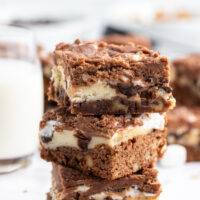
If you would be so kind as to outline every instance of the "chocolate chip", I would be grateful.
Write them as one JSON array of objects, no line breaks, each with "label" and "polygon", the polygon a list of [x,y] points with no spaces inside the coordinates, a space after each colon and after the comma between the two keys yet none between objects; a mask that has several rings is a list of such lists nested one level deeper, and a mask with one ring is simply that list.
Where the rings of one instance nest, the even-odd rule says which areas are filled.
[{"label": "chocolate chip", "polygon": [[129,84],[118,83],[117,86],[116,86],[121,93],[129,97],[134,96],[138,93],[137,92],[141,87],[137,85],[135,86],[131,84],[130,86],[130,84],[128,85]]},{"label": "chocolate chip", "polygon": [[159,78],[159,82],[162,83],[168,83],[168,79],[164,78]]},{"label": "chocolate chip", "polygon": [[156,100],[152,102],[152,104],[157,105],[159,105],[159,102]]},{"label": "chocolate chip", "polygon": [[149,104],[147,100],[145,99],[141,99],[141,104],[144,105],[148,105]]},{"label": "chocolate chip", "polygon": [[76,195],[75,199],[78,200],[79,200],[80,195],[81,194],[77,192]]},{"label": "chocolate chip", "polygon": [[50,137],[42,136],[41,139],[43,143],[47,143],[51,141],[52,141],[52,137]]},{"label": "chocolate chip", "polygon": [[41,130],[40,135],[41,135],[41,139],[43,143],[47,143],[51,141],[52,141],[53,136],[54,132],[54,127],[52,127],[54,126],[50,127],[47,126],[42,129],[44,130]]},{"label": "chocolate chip", "polygon": [[106,197],[105,200],[114,200],[110,197]]},{"label": "chocolate chip", "polygon": [[163,89],[168,93],[169,93],[173,90],[169,87],[162,87],[162,89]]},{"label": "chocolate chip", "polygon": [[77,134],[76,132],[75,137],[79,138],[78,139],[78,144],[80,148],[84,151],[87,151],[88,149],[88,145],[91,139],[92,138],[87,137],[79,131],[77,131]]},{"label": "chocolate chip", "polygon": [[145,82],[150,82],[148,83],[152,82],[152,78],[150,77],[149,77],[145,79]]},{"label": "chocolate chip", "polygon": [[152,95],[153,97],[152,92],[148,91],[144,91],[140,93],[142,94],[140,96],[143,98],[147,98],[152,99]]}]

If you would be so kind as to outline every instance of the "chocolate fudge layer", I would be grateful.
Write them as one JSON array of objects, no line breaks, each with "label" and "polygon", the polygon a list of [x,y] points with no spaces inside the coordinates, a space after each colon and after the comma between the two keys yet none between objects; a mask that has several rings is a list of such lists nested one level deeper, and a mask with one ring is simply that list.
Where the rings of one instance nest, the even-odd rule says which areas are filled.
[{"label": "chocolate fudge layer", "polygon": [[169,144],[179,144],[185,146],[187,150],[187,160],[190,161],[200,161],[200,108],[188,108],[180,106],[178,107],[177,107],[173,110],[169,112],[168,117],[168,129],[167,140]]},{"label": "chocolate fudge layer", "polygon": [[74,44],[66,44],[62,43],[56,46],[55,55],[56,66],[53,68],[51,82],[49,92],[49,98],[55,100],[62,106],[70,106],[72,114],[92,115],[109,114],[131,114],[149,112],[163,112],[174,107],[175,101],[172,96],[171,89],[169,86],[169,69],[167,57],[162,57],[157,53],[140,46],[136,46],[130,43],[124,46],[120,46],[101,42],[88,43],[84,43],[77,39]]},{"label": "chocolate fudge layer", "polygon": [[174,93],[176,99],[179,104],[190,106],[200,105],[200,54],[191,54],[189,56],[175,60],[173,63],[173,82],[172,82],[174,90],[173,91],[173,95]]},{"label": "chocolate fudge layer", "polygon": [[125,45],[130,42],[135,43],[137,45],[141,45],[146,47],[150,49],[151,47],[152,49],[152,46],[150,40],[146,37],[141,35],[129,34],[110,34],[112,35],[107,35],[102,38],[101,40],[105,42],[110,44]]},{"label": "chocolate fudge layer", "polygon": [[40,124],[41,157],[48,161],[53,161],[60,164],[78,169],[87,174],[90,173],[96,176],[109,179],[115,179],[132,173],[146,167],[153,167],[154,163],[162,156],[165,150],[166,141],[165,120],[165,114],[154,113],[148,114],[143,114],[135,116],[131,115],[122,115],[116,116],[112,115],[92,116],[77,116],[69,113],[66,108],[60,108],[53,111],[50,111],[45,114]]},{"label": "chocolate fudge layer", "polygon": [[49,200],[156,200],[161,192],[161,187],[157,179],[157,171],[153,169],[145,169],[135,174],[130,175],[119,179],[114,180],[110,180],[102,179],[89,175],[85,175],[78,171],[73,169],[53,164],[52,177],[52,187],[48,196]]}]

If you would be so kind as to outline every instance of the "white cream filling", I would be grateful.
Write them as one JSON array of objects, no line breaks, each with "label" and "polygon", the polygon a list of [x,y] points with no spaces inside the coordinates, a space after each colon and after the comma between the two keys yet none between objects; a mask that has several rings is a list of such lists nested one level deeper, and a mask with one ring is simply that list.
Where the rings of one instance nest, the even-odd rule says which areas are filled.
[{"label": "white cream filling", "polygon": [[145,87],[146,85],[142,82],[144,81],[138,80],[134,81],[133,84],[134,86],[138,86]]},{"label": "white cream filling", "polygon": [[102,200],[103,200],[108,197],[110,197],[114,200],[122,200],[128,197],[154,197],[157,195],[150,193],[142,192],[136,187],[130,187],[128,188],[121,192],[123,193],[117,192],[103,192],[89,196],[89,199]]},{"label": "white cream filling", "polygon": [[167,101],[172,100],[170,101],[174,101],[176,100],[172,97],[171,93],[169,93],[165,92],[161,87],[159,90],[158,88],[157,94],[156,92],[157,97],[161,97],[165,100]]},{"label": "white cream filling", "polygon": [[165,124],[165,115],[163,114],[156,113],[152,113],[148,115],[144,114],[143,114],[138,118],[142,120],[143,124],[142,126],[129,126],[124,129],[120,129],[116,131],[110,139],[105,138],[101,137],[96,137],[98,136],[93,137],[88,145],[89,150],[90,149],[95,147],[96,145],[101,144],[106,144],[112,147],[116,145],[120,145],[120,144],[129,140],[139,135],[144,135],[149,133],[154,129],[160,130],[164,130]]},{"label": "white cream filling", "polygon": [[[168,102],[170,102],[170,106],[169,109],[173,109],[176,103],[176,102],[175,98],[170,94],[172,93],[169,93],[165,92],[161,87],[157,92],[157,94],[156,92],[157,97],[161,97]],[[157,107],[161,107],[157,110],[163,109],[162,108],[161,109],[162,105],[157,105],[159,106],[153,106],[156,108]]]},{"label": "white cream filling", "polygon": [[48,121],[46,125],[40,132],[40,136],[43,137],[52,138],[50,139],[52,140],[47,143],[43,143],[45,147],[47,147],[53,149],[57,148],[59,146],[67,146],[74,147],[78,148],[78,139],[79,138],[75,137],[75,132],[72,130],[65,130],[61,132],[57,132],[54,127],[55,125],[61,123],[56,121],[51,120],[49,121]]},{"label": "white cream filling", "polygon": [[146,129],[150,129],[150,130],[154,129],[163,130],[165,126],[165,114],[155,113],[151,113],[149,114],[142,114],[140,117],[143,122],[143,127]]},{"label": "white cream filling", "polygon": [[[117,94],[116,89],[113,88],[106,83],[99,81],[89,86],[73,87],[72,88],[70,84],[70,80],[68,77],[67,81],[68,85],[66,92],[72,102],[78,102],[89,101],[93,101],[101,99],[111,99],[117,96],[123,97],[127,97],[124,94],[118,93]],[[146,86],[143,82],[142,80],[136,80],[131,83],[135,86],[139,86],[144,87]],[[123,79],[125,79],[127,78],[123,76]],[[127,80],[123,80],[125,81]]]},{"label": "white cream filling", "polygon": [[135,55],[131,55],[128,57],[132,60],[136,61],[140,61],[144,58],[142,56],[138,54],[133,54]]},{"label": "white cream filling", "polygon": [[78,138],[76,137],[75,136],[76,133],[74,131],[68,130],[64,130],[63,132],[59,132],[55,131],[53,134],[53,137],[51,141],[47,143],[44,143],[44,146],[50,148],[50,149],[54,149],[58,147],[64,146],[68,146],[72,147],[79,148],[78,143]]},{"label": "white cream filling", "polygon": [[[142,120],[143,124],[144,125],[133,126],[129,126],[123,129],[121,129],[117,130],[114,134],[112,132],[112,137],[108,138],[96,136],[92,137],[88,145],[88,149],[91,149],[95,147],[99,144],[105,144],[109,146],[114,147],[115,145],[119,145],[123,142],[125,142],[139,135],[144,135],[150,133],[154,129],[160,130],[164,130],[165,126],[165,114],[153,113],[149,113],[151,114],[143,114],[137,118],[139,119],[137,120]],[[49,132],[48,134],[48,129],[51,133],[52,139],[50,142],[42,144],[44,145],[44,146],[49,148],[54,149],[61,146],[68,146],[72,147],[79,148],[78,143],[78,139],[75,135],[77,131],[69,130],[65,130],[61,132],[54,131],[52,134],[52,130],[55,122],[50,121],[40,132],[40,135],[44,137],[47,136],[47,138],[50,134]]]},{"label": "white cream filling", "polygon": [[[117,96],[119,96],[119,94],[116,93],[116,90],[105,83],[98,81],[98,82],[93,84],[90,86],[72,87],[68,87],[66,91],[72,103],[73,102],[78,102],[89,101],[93,101],[101,99],[111,99]],[[122,96],[124,96],[125,95],[120,95]]]},{"label": "white cream filling", "polygon": [[64,71],[62,66],[54,66],[52,69],[52,73],[51,80],[53,80],[54,87],[57,89],[59,89],[61,87],[65,90],[67,89],[66,84],[65,78]]},{"label": "white cream filling", "polygon": [[53,136],[54,130],[54,124],[55,126],[58,122],[51,120],[49,121],[48,121],[45,127],[40,131],[40,135],[43,137],[46,137],[51,138]]},{"label": "white cream filling", "polygon": [[75,191],[76,192],[85,192],[89,190],[91,188],[83,185],[80,186],[79,185]]},{"label": "white cream filling", "polygon": [[57,200],[56,194],[52,191],[54,190],[50,190],[50,193],[52,200]]}]

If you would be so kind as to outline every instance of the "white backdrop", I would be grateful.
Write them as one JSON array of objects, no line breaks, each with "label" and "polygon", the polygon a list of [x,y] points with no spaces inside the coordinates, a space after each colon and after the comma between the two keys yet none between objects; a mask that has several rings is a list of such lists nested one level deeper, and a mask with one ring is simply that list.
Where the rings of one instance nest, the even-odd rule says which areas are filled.
[{"label": "white backdrop", "polygon": [[[122,28],[128,31],[135,31],[144,34],[157,41],[156,48],[171,58],[195,51],[199,51],[200,47],[200,23],[198,19],[189,23],[177,25],[176,23],[160,24],[149,22],[138,26],[130,20],[130,14],[133,14],[141,9],[146,12],[162,3],[165,9],[182,5],[200,16],[199,1],[184,1],[180,0],[176,1],[172,0],[165,1],[156,1],[110,0],[47,0],[36,0],[32,1],[24,0],[0,0],[0,24],[8,24],[16,20],[28,21],[55,20],[61,22],[49,25],[30,25],[29,27],[35,32],[36,36],[37,42],[45,46],[47,49],[52,50],[56,44],[62,41],[72,42],[75,38],[80,38],[84,40],[92,40],[100,38],[106,25],[110,24],[119,28]],[[45,193],[48,192],[50,185],[50,173],[51,167],[49,163],[42,161],[37,153],[34,157],[32,164],[27,168],[8,175],[0,175],[0,200],[45,200]],[[163,185],[163,193],[160,200],[190,200],[200,200],[200,163],[191,163],[179,168],[171,169],[160,169],[160,180]],[[151,18],[148,14],[146,17]]]}]

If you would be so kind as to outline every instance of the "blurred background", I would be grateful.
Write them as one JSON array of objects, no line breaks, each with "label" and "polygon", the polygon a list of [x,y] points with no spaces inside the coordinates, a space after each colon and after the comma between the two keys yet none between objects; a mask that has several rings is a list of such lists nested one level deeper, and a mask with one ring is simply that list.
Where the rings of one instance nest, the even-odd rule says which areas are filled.
[{"label": "blurred background", "polygon": [[199,34],[200,32],[200,9],[199,11],[200,1],[178,0],[174,1],[170,0],[166,2],[155,0],[147,1],[143,0],[139,1],[129,0],[83,0],[85,1],[77,0],[70,1],[62,0],[53,1],[49,0],[37,0],[33,1],[19,0],[14,1],[10,0],[1,0],[0,15],[0,24],[9,24],[27,27],[34,31],[36,35],[36,39],[37,43],[42,45],[46,48],[50,50],[54,49],[55,44],[62,41],[72,42],[75,38],[80,38],[83,40],[99,40],[109,27],[116,29],[117,32],[138,33],[147,36],[153,43],[155,49],[159,49],[163,53],[168,54],[172,57],[178,54],[183,54],[192,51],[198,51],[200,44]]},{"label": "blurred background", "polygon": [[[61,42],[72,42],[78,38],[84,41],[103,40],[111,43],[122,44],[131,41],[145,46],[154,50],[158,50],[172,61],[176,59],[192,53],[200,53],[200,1],[184,0],[170,0],[166,1],[152,0],[83,0],[55,0],[0,0],[0,26],[8,25],[26,28],[33,33],[33,40],[37,51],[36,56],[41,66],[42,85],[36,86],[42,94],[36,94],[42,100],[33,105],[31,101],[32,109],[39,104],[41,110],[36,113],[37,117],[36,124],[38,124],[43,110],[49,110],[56,105],[55,102],[48,102],[46,94],[53,64],[53,60],[52,53],[55,48],[55,45]],[[0,176],[0,199],[7,200],[43,200],[50,186],[50,164],[42,161],[39,157],[39,152],[37,151],[28,167],[14,173]],[[194,163],[190,163],[173,168],[162,168],[158,167],[160,171],[160,179],[163,186],[163,193],[160,199],[166,200],[189,199],[200,199],[200,193],[199,189],[200,181],[200,165],[198,161]],[[0,74],[0,83],[5,81]],[[5,32],[0,32],[0,41],[2,36]],[[44,109],[43,109],[43,88],[44,92]],[[33,82],[29,84],[33,87]],[[29,110],[29,115],[33,112]],[[38,130],[38,126],[33,126]],[[23,117],[20,122],[23,123]],[[200,140],[198,146],[200,147]],[[27,143],[29,145],[36,145]]]}]

